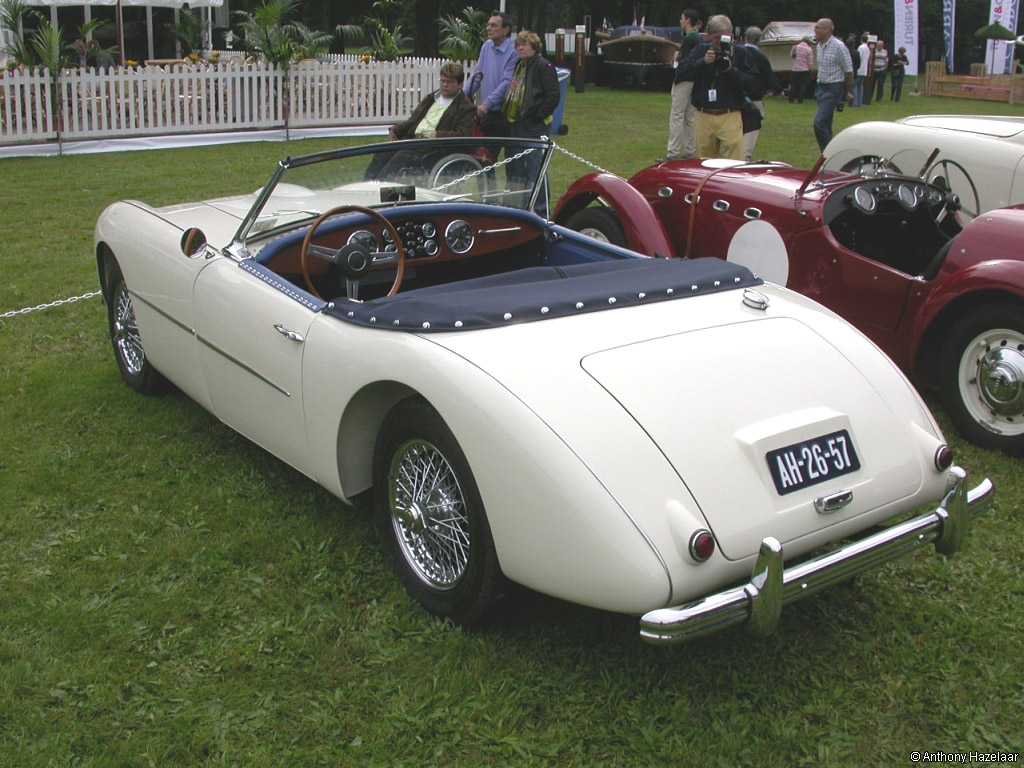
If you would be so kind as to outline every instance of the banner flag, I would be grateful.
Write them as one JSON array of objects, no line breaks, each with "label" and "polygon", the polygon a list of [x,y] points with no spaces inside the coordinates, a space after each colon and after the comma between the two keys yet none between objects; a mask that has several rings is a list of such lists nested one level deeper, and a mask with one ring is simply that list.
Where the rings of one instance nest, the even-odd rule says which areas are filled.
[{"label": "banner flag", "polygon": [[943,22],[945,53],[945,61],[948,73],[955,73],[955,63],[954,59],[955,53],[955,0],[943,0]]},{"label": "banner flag", "polygon": [[[895,33],[893,40],[891,55],[895,54],[901,47],[905,47],[908,61],[905,71],[906,75],[918,75],[918,0],[894,0]],[[1003,0],[992,0],[993,4]]]},{"label": "banner flag", "polygon": [[[1014,41],[993,41],[989,40],[986,47],[986,70],[992,74],[1013,74]],[[1012,32],[1016,34],[1019,0],[991,0],[989,24],[997,22]]]}]

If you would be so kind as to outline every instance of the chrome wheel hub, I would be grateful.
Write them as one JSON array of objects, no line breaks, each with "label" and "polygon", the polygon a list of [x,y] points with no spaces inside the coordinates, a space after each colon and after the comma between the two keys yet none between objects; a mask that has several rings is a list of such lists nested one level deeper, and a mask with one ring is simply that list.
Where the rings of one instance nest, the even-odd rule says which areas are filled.
[{"label": "chrome wheel hub", "polygon": [[601,242],[610,243],[609,239],[604,232],[599,229],[591,227],[585,227],[579,230],[581,234]]},{"label": "chrome wheel hub", "polygon": [[441,451],[425,440],[416,439],[406,442],[397,449],[392,459],[388,476],[389,505],[392,525],[404,559],[420,579],[433,588],[444,590],[455,588],[465,573],[471,549],[470,530],[464,497],[457,475]]},{"label": "chrome wheel hub", "polygon": [[985,428],[997,434],[1013,436],[1024,434],[1024,332],[1010,329],[992,329],[981,334],[968,345],[961,360],[958,375],[961,395],[969,414]]},{"label": "chrome wheel hub", "polygon": [[981,396],[994,412],[1002,415],[1019,416],[1024,412],[1024,354],[1016,349],[1002,347],[989,350],[978,364],[978,379]]},{"label": "chrome wheel hub", "polygon": [[125,368],[129,374],[137,375],[142,371],[145,360],[145,355],[137,325],[130,295],[125,286],[122,282],[114,299],[114,312],[113,337],[117,351]]}]

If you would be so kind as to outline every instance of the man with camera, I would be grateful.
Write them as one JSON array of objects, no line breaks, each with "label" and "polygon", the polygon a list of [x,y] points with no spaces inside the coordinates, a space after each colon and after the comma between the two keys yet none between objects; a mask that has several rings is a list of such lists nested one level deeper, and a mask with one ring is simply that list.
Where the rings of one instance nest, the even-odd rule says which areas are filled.
[{"label": "man with camera", "polygon": [[744,151],[743,138],[742,110],[748,99],[747,95],[755,86],[754,78],[746,64],[744,49],[733,46],[731,18],[723,15],[714,15],[708,21],[706,38],[680,65],[683,77],[693,77],[692,101],[698,112],[696,121],[698,153],[702,158],[717,157],[742,160]]}]

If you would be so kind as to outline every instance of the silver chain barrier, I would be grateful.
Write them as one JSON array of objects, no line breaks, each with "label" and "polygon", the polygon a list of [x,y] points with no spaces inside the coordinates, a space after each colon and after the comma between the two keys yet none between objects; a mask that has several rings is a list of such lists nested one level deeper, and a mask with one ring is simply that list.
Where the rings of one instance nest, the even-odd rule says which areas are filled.
[{"label": "silver chain barrier", "polygon": [[[536,147],[530,147],[520,152],[490,165],[470,172],[465,175],[454,180],[433,188],[432,191],[442,191],[476,177],[490,172],[500,167],[508,164],[536,150]],[[616,175],[600,166],[563,147],[547,137],[540,138],[548,140],[553,148],[586,166],[605,174]]]},{"label": "silver chain barrier", "polygon": [[56,300],[51,302],[0,313],[0,319],[7,319],[40,311],[67,304],[71,304],[100,295],[102,292],[97,290],[80,295]]},{"label": "silver chain barrier", "polygon": [[551,141],[552,146],[557,150],[571,158],[599,172],[611,175],[618,176],[618,175],[611,172],[598,165],[563,147],[552,140]]}]

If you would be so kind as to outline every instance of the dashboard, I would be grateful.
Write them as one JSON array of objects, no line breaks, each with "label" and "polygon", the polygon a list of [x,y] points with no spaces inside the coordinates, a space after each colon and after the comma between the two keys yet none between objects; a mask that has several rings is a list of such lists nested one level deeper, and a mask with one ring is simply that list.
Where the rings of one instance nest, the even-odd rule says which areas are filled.
[{"label": "dashboard", "polygon": [[931,209],[942,204],[947,195],[939,188],[919,180],[904,178],[877,178],[859,182],[853,185],[845,187],[831,196],[826,206],[825,221],[829,223],[845,211],[851,209],[866,215],[873,215],[881,210],[909,214],[922,209]]},{"label": "dashboard", "polygon": [[[445,215],[413,215],[391,220],[406,251],[407,263],[427,264],[475,258],[507,250],[539,238],[543,234],[538,226],[518,219],[490,216],[449,214]],[[349,244],[358,244],[370,252],[394,252],[398,249],[391,231],[377,221],[362,219],[362,224],[345,227],[343,217],[339,217],[335,226],[325,225],[316,236],[315,241],[320,245],[337,249]],[[299,244],[281,247],[271,241],[264,247],[273,251],[264,263],[277,274],[299,273]],[[309,267],[312,274],[324,273],[329,265],[321,259],[310,259]]]}]

